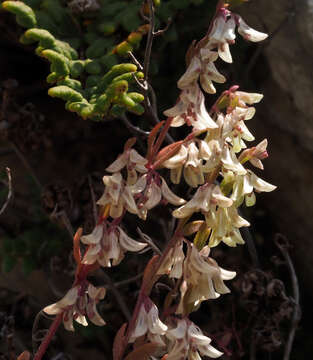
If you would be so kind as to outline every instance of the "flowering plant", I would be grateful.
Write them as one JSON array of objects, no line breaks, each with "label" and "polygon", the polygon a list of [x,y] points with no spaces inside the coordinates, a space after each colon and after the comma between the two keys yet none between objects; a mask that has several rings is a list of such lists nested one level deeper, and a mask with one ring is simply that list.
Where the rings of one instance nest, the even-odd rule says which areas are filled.
[{"label": "flowering plant", "polygon": [[[217,359],[223,353],[211,344],[211,339],[200,330],[189,317],[204,301],[216,299],[231,291],[224,282],[228,282],[237,275],[234,271],[224,269],[212,257],[211,250],[222,242],[231,247],[245,243],[239,229],[251,225],[240,214],[239,208],[243,203],[249,207],[255,205],[256,193],[273,191],[275,187],[260,178],[251,170],[244,167],[248,162],[256,168],[263,169],[262,160],[268,157],[266,139],[251,148],[247,143],[255,140],[245,123],[255,116],[254,104],[260,102],[263,94],[242,92],[237,85],[233,85],[219,96],[209,111],[206,106],[206,94],[216,94],[215,85],[226,82],[226,77],[219,72],[216,64],[219,58],[228,64],[232,62],[230,46],[235,43],[236,31],[246,40],[254,42],[265,40],[267,35],[249,27],[240,16],[230,10],[232,1],[220,0],[217,5],[214,17],[205,36],[200,41],[191,43],[186,55],[187,69],[177,82],[180,93],[175,105],[164,112],[166,119],[158,122],[147,135],[146,152],[141,154],[135,148],[136,138],[128,139],[123,151],[107,169],[103,178],[104,192],[97,202],[99,214],[93,232],[83,235],[83,229],[78,229],[74,237],[73,253],[76,263],[75,279],[72,287],[61,300],[42,309],[46,314],[55,315],[54,321],[34,356],[35,360],[41,359],[59,325],[63,322],[65,330],[74,331],[73,320],[84,326],[88,325],[87,319],[99,326],[104,326],[105,322],[95,307],[99,301],[105,299],[106,291],[104,287],[95,288],[87,278],[96,269],[118,266],[128,252],[138,253],[155,246],[149,242],[138,241],[130,237],[123,223],[126,214],[144,220],[148,219],[150,210],[162,204],[170,204],[176,228],[162,251],[158,249],[146,266],[137,302],[130,321],[118,331],[113,347],[113,360],[141,358],[170,360],[181,359],[195,360],[205,356]],[[5,1],[2,6],[15,13],[22,24],[30,28],[23,36],[24,40],[40,41],[38,53],[52,63],[48,82],[56,82],[57,86],[50,89],[48,94],[67,100],[66,107],[84,117],[99,120],[106,116],[126,117],[125,112],[130,111],[137,114],[150,113],[157,117],[152,103],[149,79],[149,60],[153,37],[157,34],[154,29],[154,12],[157,1],[148,0],[143,2],[142,12],[149,23],[104,56],[127,53],[135,64],[117,64],[101,77],[87,80],[85,89],[69,76],[81,76],[83,68],[92,75],[97,75],[87,59],[82,62],[74,51],[67,58],[63,45],[51,35],[37,28],[34,14],[19,2]],[[152,290],[162,276],[170,278],[176,291],[165,297],[163,307],[153,301]],[[131,47],[136,36],[141,39],[143,33],[148,35],[144,66],[136,59]],[[74,9],[100,10],[98,1],[73,1],[68,4]],[[187,127],[187,136],[175,141],[169,135],[170,127]],[[189,190],[183,198],[176,194],[178,187],[170,184],[187,183]],[[138,86],[140,93],[129,91],[129,84]],[[146,133],[140,129],[131,127],[136,135]],[[81,66],[81,73],[74,73]],[[98,61],[92,60],[94,68]],[[168,182],[167,169],[170,169]]]}]

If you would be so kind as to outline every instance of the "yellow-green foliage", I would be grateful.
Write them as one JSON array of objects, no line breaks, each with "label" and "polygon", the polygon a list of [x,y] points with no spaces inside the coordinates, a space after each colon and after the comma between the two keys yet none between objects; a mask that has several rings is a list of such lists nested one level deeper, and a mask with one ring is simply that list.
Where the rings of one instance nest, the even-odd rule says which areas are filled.
[{"label": "yellow-green foliage", "polygon": [[[19,40],[24,44],[37,44],[35,51],[37,55],[46,59],[50,62],[50,73],[47,78],[48,83],[55,84],[48,92],[50,96],[63,99],[67,110],[75,112],[85,119],[101,120],[106,116],[116,116],[128,111],[138,114],[142,114],[144,110],[140,104],[143,100],[143,95],[132,91],[128,94],[129,88],[136,86],[136,79],[142,79],[144,73],[137,71],[137,65],[126,63],[119,63],[128,55],[123,46],[119,47],[124,51],[115,51],[119,45],[112,36],[121,25],[130,32],[139,28],[139,32],[132,32],[125,42],[129,41],[128,51],[138,46],[146,30],[141,30],[138,12],[141,1],[134,0],[132,4],[125,1],[115,1],[99,0],[102,6],[97,13],[89,14],[75,14],[59,0],[26,0],[22,1],[3,1],[2,8],[16,15],[17,22],[26,29]],[[119,58],[121,54],[123,59]]]},{"label": "yellow-green foliage", "polygon": [[[57,0],[26,0],[22,1],[2,1],[2,8],[14,14],[18,23],[26,30],[19,40],[24,44],[37,44],[35,51],[37,55],[46,59],[50,62],[50,73],[47,78],[47,83],[56,85],[48,93],[53,96],[66,100],[66,109],[77,113],[84,118],[99,120],[107,116],[119,116],[127,110],[137,114],[142,114],[144,110],[140,104],[143,100],[143,96],[135,91],[137,87],[136,79],[142,79],[143,75],[135,65],[124,63],[128,58],[128,52],[137,50],[149,29],[149,25],[143,24],[140,15],[140,9],[143,5],[143,0],[97,0],[100,6],[97,11],[85,11],[75,12],[69,5],[71,1]],[[193,5],[200,4],[204,0],[154,0],[157,27],[165,23],[179,11]],[[112,96],[112,91],[120,81],[126,81],[127,89],[117,96]],[[175,39],[175,24],[171,24],[170,32],[165,37],[164,42]],[[78,93],[83,98],[79,100],[74,100]],[[242,0],[228,0],[233,2]],[[141,8],[144,12],[149,10]]]}]

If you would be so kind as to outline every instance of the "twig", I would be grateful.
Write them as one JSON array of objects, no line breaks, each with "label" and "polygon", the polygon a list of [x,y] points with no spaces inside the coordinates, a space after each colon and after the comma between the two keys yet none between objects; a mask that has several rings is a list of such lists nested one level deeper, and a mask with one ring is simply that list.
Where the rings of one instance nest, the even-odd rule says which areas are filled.
[{"label": "twig", "polygon": [[6,209],[13,195],[12,182],[11,172],[10,168],[6,167],[6,169],[8,180],[8,193],[6,201],[2,207],[0,211],[0,215],[2,215]]},{"label": "twig", "polygon": [[252,236],[251,232],[248,227],[242,227],[240,230],[245,241],[247,245],[248,251],[250,255],[253,265],[256,269],[260,269],[261,268],[257,252],[254,240]]},{"label": "twig", "polygon": [[149,7],[149,23],[150,25],[148,34],[144,58],[144,63],[143,67],[144,77],[145,81],[148,82],[148,78],[149,72],[151,53],[154,35],[155,20],[154,11],[153,0],[147,0]]},{"label": "twig", "polygon": [[143,66],[141,64],[135,56],[131,51],[128,51],[128,54],[134,63],[140,70],[143,70]]},{"label": "twig", "polygon": [[108,276],[103,268],[103,275],[107,283],[107,285],[110,289],[114,295],[125,317],[128,321],[128,323],[131,319],[131,314],[120,292],[117,288],[117,287],[112,281],[109,275]]},{"label": "twig", "polygon": [[137,231],[140,236],[141,239],[145,242],[150,245],[150,246],[157,254],[162,255],[162,253],[160,249],[156,246],[151,238],[147,235],[143,233],[139,227],[137,227]]},{"label": "twig", "polygon": [[288,339],[286,344],[284,353],[283,360],[289,360],[291,353],[294,339],[297,328],[301,317],[299,301],[300,301],[299,285],[297,276],[291,259],[288,250],[288,246],[289,246],[287,238],[281,234],[276,234],[274,242],[281,252],[285,260],[288,267],[291,279],[292,286],[293,292],[294,309],[291,321],[291,324]]},{"label": "twig", "polygon": [[91,177],[92,176],[88,175],[88,182],[90,190],[91,198],[92,199],[93,213],[94,217],[95,225],[97,224],[98,214],[96,202],[95,198],[95,194],[93,189]]},{"label": "twig", "polygon": [[115,287],[121,287],[125,285],[129,284],[138,280],[143,277],[143,272],[135,276],[128,279],[124,280],[114,283]]},{"label": "twig", "polygon": [[153,32],[154,37],[155,36],[159,36],[161,35],[168,30],[172,22],[172,18],[168,18],[168,21],[166,25],[163,29],[157,30],[159,31]]},{"label": "twig", "polygon": [[133,125],[126,116],[127,115],[122,115],[121,118],[125,124],[129,129],[130,130],[134,133],[138,133],[146,137],[149,135],[149,132],[147,132],[141,129],[140,128]]},{"label": "twig", "polygon": [[35,335],[37,332],[38,327],[39,323],[41,317],[45,317],[50,319],[51,320],[42,310],[38,312],[33,323],[32,330],[32,349],[34,354],[36,350],[36,346],[35,341],[39,341],[35,338]]},{"label": "twig", "polygon": [[146,138],[149,134],[149,132],[146,132],[139,128],[134,126],[129,120],[125,114],[121,117],[122,120],[133,135],[137,138],[138,142],[139,145],[142,151],[146,151],[146,149],[141,137],[137,136],[140,134],[145,136]]},{"label": "twig", "polygon": [[16,154],[22,162],[23,164],[30,174],[37,186],[40,190],[41,192],[43,189],[43,187],[41,183],[36,175],[33,170],[29,163],[22,153],[12,141],[10,144],[12,144],[11,145]]},{"label": "twig", "polygon": [[71,238],[73,238],[75,232],[65,211],[63,210],[62,210],[58,212],[57,209],[58,205],[57,203],[53,211],[50,216],[52,219],[55,218],[61,218],[61,219]]}]

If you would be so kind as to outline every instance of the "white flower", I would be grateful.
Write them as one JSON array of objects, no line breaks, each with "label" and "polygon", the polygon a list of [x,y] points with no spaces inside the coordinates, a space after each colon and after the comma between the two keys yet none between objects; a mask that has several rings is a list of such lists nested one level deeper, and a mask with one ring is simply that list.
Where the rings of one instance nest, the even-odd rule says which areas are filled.
[{"label": "white flower", "polygon": [[191,60],[191,61],[186,71],[178,81],[177,85],[179,89],[184,89],[190,87],[190,85],[197,81],[202,67],[201,61],[198,56],[194,56]]},{"label": "white flower", "polygon": [[240,163],[245,163],[246,161],[250,161],[252,165],[253,165],[258,168],[263,170],[264,168],[261,160],[262,160],[268,157],[267,148],[267,139],[265,139],[256,146],[245,150],[240,154],[239,159]]},{"label": "white flower", "polygon": [[96,325],[101,326],[105,325],[105,321],[101,317],[97,311],[96,306],[99,300],[105,298],[106,288],[96,288],[91,284],[86,281],[83,284],[77,285],[69,290],[63,298],[58,302],[48,306],[43,309],[44,312],[51,315],[63,314],[63,322],[66,329],[74,332],[73,321],[74,320],[84,326],[87,326],[86,315],[90,321]]},{"label": "white flower", "polygon": [[[207,245],[199,252],[195,246],[192,244],[188,249],[186,258],[184,262],[183,281],[181,287],[181,297],[179,305],[177,309],[177,314],[185,314],[188,309],[190,310],[189,306],[195,307],[205,300],[218,298],[222,294],[230,293],[230,291],[225,285],[223,281],[233,279],[236,275],[236,273],[222,269],[212,258],[208,257],[210,249]],[[187,288],[190,291],[186,291]]]},{"label": "white flower", "polygon": [[235,41],[235,33],[236,23],[233,17],[228,18],[223,14],[219,14],[214,21],[212,29],[209,35],[209,44],[205,47],[211,48],[218,47],[218,53],[221,59],[228,63],[232,63],[232,57],[229,48],[229,44],[233,44]]},{"label": "white flower", "polygon": [[166,359],[169,360],[187,359],[190,360],[201,360],[199,353],[203,356],[207,356],[211,358],[215,358],[220,357],[223,353],[219,351],[210,345],[211,341],[209,337],[203,335],[202,331],[197,327],[194,323],[187,319],[177,320],[177,327],[173,329],[167,330],[166,336],[170,340],[169,351]]},{"label": "white flower", "polygon": [[243,175],[247,173],[245,169],[238,160],[233,150],[232,149],[230,150],[228,145],[226,144],[225,143],[223,150],[221,159],[223,166],[225,169],[230,170],[239,175]]},{"label": "white flower", "polygon": [[171,204],[176,205],[181,205],[185,203],[185,200],[177,196],[171,191],[166,182],[163,178],[156,173],[155,174],[147,173],[149,174],[144,174],[132,188],[135,193],[138,194],[138,216],[143,219],[146,220],[148,210],[153,208],[160,203],[162,197]]},{"label": "white flower", "polygon": [[216,206],[227,207],[232,205],[233,201],[229,198],[224,196],[221,191],[218,185],[208,184],[208,183],[199,187],[191,200],[177,209],[172,213],[174,217],[179,218],[184,218],[191,215],[195,212],[201,211],[202,213],[206,215],[211,212],[215,212]]},{"label": "white flower", "polygon": [[[203,165],[203,160],[211,158],[211,151],[205,141],[196,139],[196,141],[190,141],[189,144],[182,145],[179,150],[175,155],[164,162],[163,165],[167,168],[171,169],[171,181],[177,185],[180,181],[182,172],[183,172],[185,180],[190,187],[196,187],[200,184],[204,184]],[[198,149],[197,145],[198,143],[199,149]]]},{"label": "white flower", "polygon": [[219,83],[223,83],[227,80],[223,75],[219,73],[214,64],[218,57],[218,53],[210,50],[206,48],[201,48],[199,54],[192,58],[190,63],[186,71],[183,75],[178,81],[177,85],[181,90],[187,89],[191,87],[197,82],[199,77],[201,85],[204,91],[213,95],[216,91],[212,81]]},{"label": "white flower", "polygon": [[255,197],[253,191],[254,189],[258,192],[270,192],[276,189],[276,186],[272,185],[273,184],[268,183],[255,175],[251,170],[247,170],[247,174],[242,176],[237,176],[233,185],[233,191],[231,197],[238,207],[242,203],[244,198],[247,206],[253,206],[255,202]]},{"label": "white flower", "polygon": [[[129,343],[134,342],[137,338],[147,334],[149,338],[151,336],[163,336],[166,332],[168,328],[159,318],[159,314],[157,306],[152,302],[150,298],[146,297],[143,302],[140,308],[135,327],[130,337]],[[162,343],[160,340],[159,342],[161,345]]]},{"label": "white flower", "polygon": [[268,36],[268,34],[257,31],[248,26],[241,17],[237,15],[236,17],[239,24],[238,29],[238,33],[245,39],[253,42],[257,42],[265,40]]},{"label": "white flower", "polygon": [[171,248],[158,271],[158,275],[166,274],[171,278],[175,278],[180,279],[182,275],[183,263],[185,256],[183,250],[183,243],[182,238],[181,240],[177,242],[175,246]]},{"label": "white flower", "polygon": [[236,206],[232,206],[228,208],[219,208],[214,219],[206,218],[207,224],[212,230],[209,242],[209,247],[214,247],[218,245],[221,241],[229,246],[234,247],[238,244],[244,244],[242,237],[239,230],[240,227],[245,227],[250,226],[249,222],[244,219],[239,215]]},{"label": "white flower", "polygon": [[244,107],[246,107],[246,104],[251,105],[255,103],[259,103],[263,98],[263,94],[257,93],[249,93],[241,91],[235,91],[234,94],[238,97],[239,105],[239,106]]},{"label": "white flower", "polygon": [[106,168],[106,171],[113,173],[120,172],[126,165],[127,169],[127,185],[133,185],[137,180],[137,171],[140,173],[146,173],[148,169],[144,166],[149,162],[144,158],[135,150],[129,148],[124,151],[111,165]]},{"label": "white flower", "polygon": [[110,204],[110,208],[109,213],[111,217],[115,218],[119,218],[123,214],[124,208],[128,211],[133,214],[138,214],[138,209],[136,203],[134,199],[135,191],[131,190],[131,186],[126,185],[122,177],[121,173],[115,173],[111,176],[104,176],[103,181],[105,185],[105,189],[104,193],[101,198],[96,203],[103,206]]},{"label": "white flower", "polygon": [[129,251],[134,252],[138,252],[148,245],[147,244],[138,242],[131,238],[119,227],[108,229],[106,224],[97,224],[92,233],[81,237],[81,241],[85,244],[89,246],[85,254],[82,262],[85,264],[93,264],[97,262],[104,267],[109,267],[117,265],[124,257],[125,252]]},{"label": "white flower", "polygon": [[165,115],[173,118],[171,125],[173,127],[177,127],[181,126],[185,124],[192,126],[195,131],[202,131],[208,129],[212,129],[217,128],[216,124],[210,116],[206,109],[205,104],[205,99],[203,94],[197,83],[193,83],[188,87],[181,92],[179,100],[175,106],[165,111],[164,114]]}]

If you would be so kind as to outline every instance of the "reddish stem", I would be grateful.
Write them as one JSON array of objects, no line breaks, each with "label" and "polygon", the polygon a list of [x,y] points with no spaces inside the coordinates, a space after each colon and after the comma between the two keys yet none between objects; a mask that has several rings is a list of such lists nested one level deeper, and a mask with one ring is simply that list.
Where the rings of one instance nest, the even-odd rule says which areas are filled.
[{"label": "reddish stem", "polygon": [[167,118],[166,122],[155,144],[152,151],[154,156],[157,154],[162,144],[169,129],[173,119],[174,118],[170,117],[168,118]]},{"label": "reddish stem", "polygon": [[62,321],[63,312],[59,314],[58,314],[53,321],[48,331],[48,332],[41,343],[35,355],[33,360],[41,360],[47,349],[50,343],[58,328]]}]

